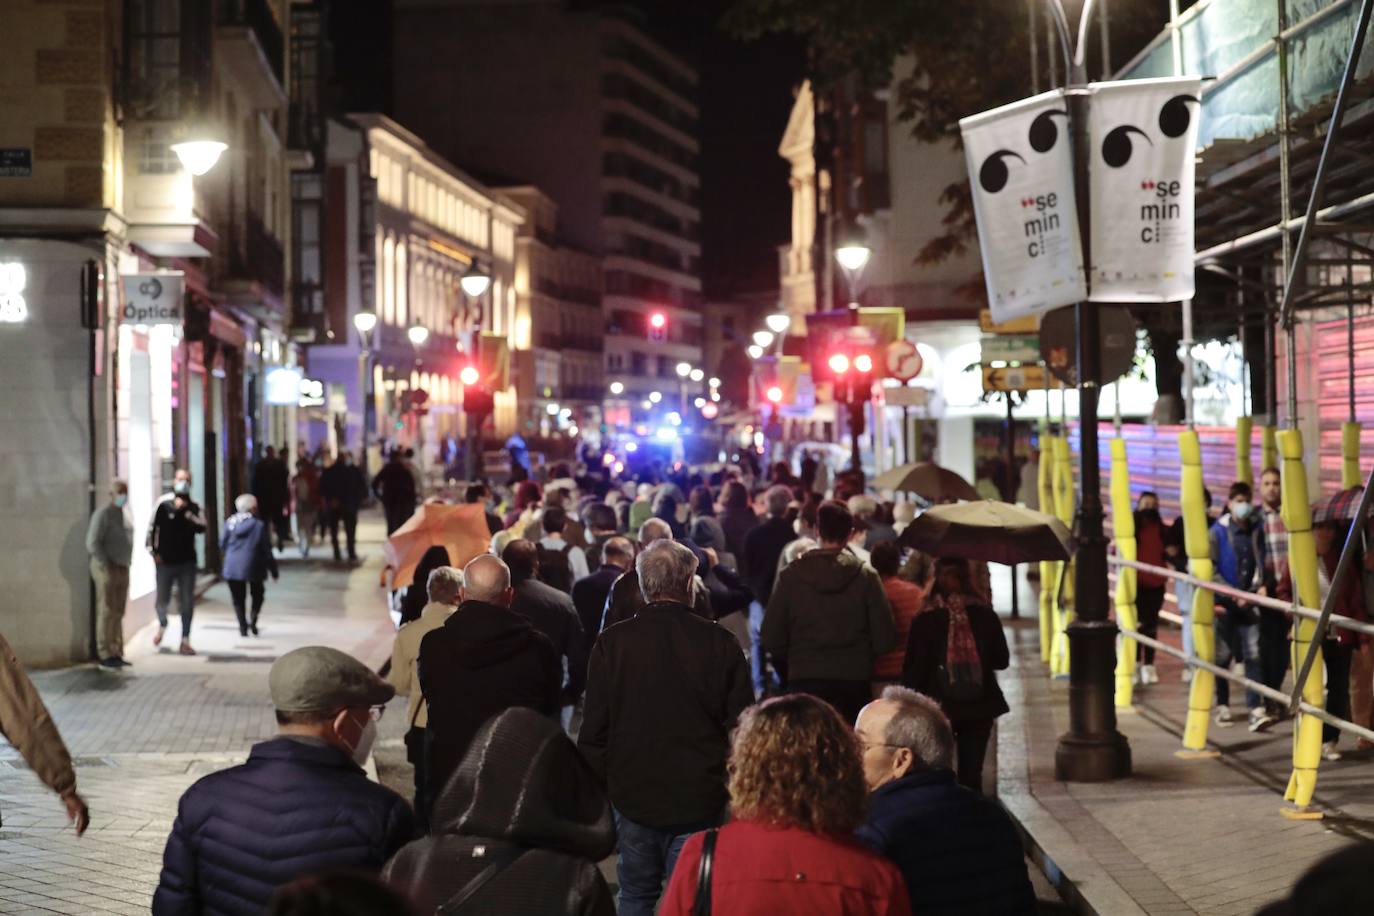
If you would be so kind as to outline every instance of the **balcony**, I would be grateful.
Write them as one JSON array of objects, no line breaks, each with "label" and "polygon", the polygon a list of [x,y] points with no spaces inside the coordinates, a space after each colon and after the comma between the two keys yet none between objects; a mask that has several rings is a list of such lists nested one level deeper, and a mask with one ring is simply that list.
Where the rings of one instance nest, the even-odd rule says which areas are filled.
[{"label": "balcony", "polygon": [[243,223],[233,228],[227,249],[227,269],[220,285],[227,301],[261,315],[264,310],[279,317],[284,313],[283,295],[284,291],[285,259],[282,245],[266,228],[258,217],[250,214]]},{"label": "balcony", "polygon": [[564,334],[554,330],[538,330],[534,331],[533,340],[534,346],[544,349],[559,351],[566,350],[576,350],[596,352],[600,352],[602,348],[602,338],[594,334]]},{"label": "balcony", "polygon": [[266,0],[226,0],[215,30],[215,44],[216,58],[222,61],[247,93],[251,107],[255,109],[274,109],[286,106],[288,99],[283,87],[285,47],[282,28]]}]

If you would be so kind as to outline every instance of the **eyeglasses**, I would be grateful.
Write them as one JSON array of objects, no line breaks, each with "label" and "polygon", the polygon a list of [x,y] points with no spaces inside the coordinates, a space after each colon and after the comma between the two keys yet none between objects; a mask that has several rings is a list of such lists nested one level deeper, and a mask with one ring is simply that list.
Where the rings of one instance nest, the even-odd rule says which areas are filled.
[{"label": "eyeglasses", "polygon": [[869,749],[880,747],[894,749],[902,747],[901,745],[896,745],[891,743],[877,742],[871,742],[859,737],[858,741],[861,749],[861,753],[866,753]]}]

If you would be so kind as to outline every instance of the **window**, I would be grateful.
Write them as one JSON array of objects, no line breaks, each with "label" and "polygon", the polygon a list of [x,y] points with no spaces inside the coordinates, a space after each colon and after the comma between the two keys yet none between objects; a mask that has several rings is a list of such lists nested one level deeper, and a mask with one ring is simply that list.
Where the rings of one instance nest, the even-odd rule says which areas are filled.
[{"label": "window", "polygon": [[395,254],[396,294],[396,324],[403,327],[407,326],[409,321],[408,284],[406,246],[403,240],[396,244]]},{"label": "window", "polygon": [[388,233],[382,244],[381,262],[382,266],[382,320],[389,324],[395,324],[396,320],[395,303],[395,263],[394,259],[395,245],[393,237]]}]

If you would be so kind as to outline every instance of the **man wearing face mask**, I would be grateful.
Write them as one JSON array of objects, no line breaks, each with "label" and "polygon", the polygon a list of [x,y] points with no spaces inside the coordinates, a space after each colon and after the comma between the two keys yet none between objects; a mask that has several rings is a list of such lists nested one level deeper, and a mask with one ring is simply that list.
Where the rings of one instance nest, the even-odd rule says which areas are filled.
[{"label": "man wearing face mask", "polygon": [[183,794],[164,855],[164,865],[152,905],[153,914],[263,912],[275,889],[305,875],[334,870],[377,873],[386,861],[417,834],[411,807],[398,794],[369,780],[362,768],[375,742],[380,709],[394,694],[394,688],[353,657],[329,647],[311,646],[288,652],[272,665],[268,684],[279,727],[279,737],[253,746],[247,763],[202,778]]},{"label": "man wearing face mask", "polygon": [[195,536],[206,531],[206,522],[199,507],[190,497],[191,475],[186,469],[177,469],[174,478],[173,493],[164,497],[157,506],[148,532],[147,546],[156,564],[156,592],[155,605],[159,626],[153,644],[160,647],[168,624],[167,612],[173,586],[177,589],[182,630],[179,651],[181,655],[195,655],[189,640],[193,611],[196,574],[198,563]]},{"label": "man wearing face mask", "polygon": [[[1263,528],[1252,503],[1252,488],[1247,484],[1239,481],[1232,484],[1228,496],[1227,512],[1209,532],[1211,556],[1215,567],[1214,581],[1245,591],[1254,591],[1265,565],[1265,544]],[[1257,682],[1263,682],[1259,651],[1259,626],[1256,606],[1245,600],[1217,594],[1216,601],[1219,612],[1216,621],[1216,664],[1227,668],[1236,657],[1242,659],[1246,677]],[[1249,727],[1252,732],[1263,731],[1273,724],[1274,720],[1255,691],[1247,690],[1246,699],[1249,710]],[[1215,720],[1219,726],[1228,726],[1233,723],[1229,707],[1229,681],[1217,677]]]},{"label": "man wearing face mask", "polygon": [[115,480],[110,485],[111,501],[93,514],[87,531],[86,546],[91,558],[91,573],[95,586],[97,609],[96,631],[97,657],[102,667],[115,670],[131,664],[123,658],[123,619],[129,588],[129,572],[133,549],[133,527],[125,512],[128,490],[125,481]]}]

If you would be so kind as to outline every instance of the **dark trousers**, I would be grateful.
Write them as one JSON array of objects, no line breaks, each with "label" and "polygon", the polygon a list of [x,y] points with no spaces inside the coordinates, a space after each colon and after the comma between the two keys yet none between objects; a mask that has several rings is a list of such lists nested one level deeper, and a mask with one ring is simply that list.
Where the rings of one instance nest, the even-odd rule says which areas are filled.
[{"label": "dark trousers", "polygon": [[982,781],[983,768],[994,720],[974,720],[952,723],[956,747],[956,768],[958,783],[980,794],[983,792]]},{"label": "dark trousers", "polygon": [[427,764],[428,754],[426,743],[427,728],[412,726],[404,737],[404,741],[407,751],[407,760],[413,765],[415,790],[414,809],[422,833],[428,834],[430,801],[428,794],[428,768]]},{"label": "dark trousers", "polygon": [[[1326,668],[1326,711],[1339,718],[1350,720],[1350,687],[1351,647],[1339,643],[1335,640],[1324,640],[1322,644],[1323,657]],[[1322,738],[1323,743],[1336,741],[1341,732],[1333,726],[1323,723]]]},{"label": "dark trousers", "polygon": [[[244,580],[228,579],[227,583],[231,593],[232,601],[241,634],[245,634],[249,625],[256,626],[265,599],[265,582],[261,580]],[[250,593],[252,602],[251,609],[251,617],[247,615],[246,603]]]},{"label": "dark trousers", "polygon": [[619,888],[618,911],[621,916],[653,916],[664,884],[671,875],[682,848],[691,834],[719,826],[723,821],[723,816],[696,824],[657,828],[635,822],[613,809],[617,832],[618,863],[617,874]]},{"label": "dark trousers", "polygon": [[810,694],[830,704],[847,724],[854,723],[862,707],[872,700],[871,682],[866,680],[816,679],[792,679],[787,682],[786,691]]},{"label": "dark trousers", "polygon": [[358,515],[356,510],[351,511],[339,509],[328,511],[328,527],[334,554],[336,560],[341,558],[339,539],[339,526],[341,521],[345,532],[348,556],[350,560],[356,559],[356,528]]},{"label": "dark trousers", "polygon": [[[1136,603],[1138,618],[1138,632],[1147,637],[1157,638],[1161,610],[1165,594],[1165,586],[1137,586],[1136,595]],[[1155,648],[1142,644],[1137,644],[1137,658],[1141,664],[1155,664]]]},{"label": "dark trousers", "polygon": [[193,560],[184,563],[174,564],[161,563],[156,566],[156,581],[155,610],[160,626],[165,629],[168,623],[168,607],[170,603],[173,586],[177,588],[179,609],[182,627],[182,640],[188,640],[191,627],[196,579],[196,564]]},{"label": "dark trousers", "polygon": [[[1281,689],[1289,666],[1289,657],[1290,651],[1288,635],[1290,625],[1287,616],[1281,612],[1261,607],[1259,611],[1259,645],[1261,681],[1265,685],[1275,689]],[[1276,709],[1280,705],[1270,702],[1265,703],[1272,709]]]},{"label": "dark trousers", "polygon": [[415,508],[413,502],[396,503],[392,502],[383,502],[388,535],[392,534],[407,521],[414,512]]}]

